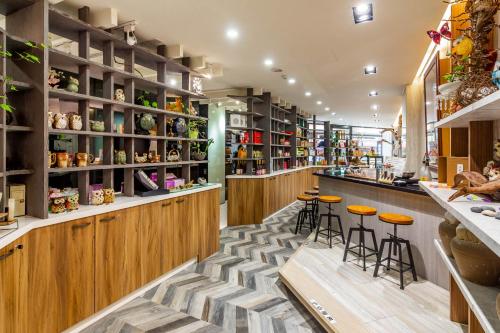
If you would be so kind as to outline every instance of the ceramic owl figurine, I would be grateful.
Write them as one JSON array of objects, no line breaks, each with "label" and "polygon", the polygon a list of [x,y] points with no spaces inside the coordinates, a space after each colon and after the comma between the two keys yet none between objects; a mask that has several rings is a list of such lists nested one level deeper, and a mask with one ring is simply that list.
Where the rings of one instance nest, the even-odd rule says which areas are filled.
[{"label": "ceramic owl figurine", "polygon": [[125,95],[123,89],[116,89],[115,92],[115,100],[119,102],[125,102]]},{"label": "ceramic owl figurine", "polygon": [[79,207],[79,194],[77,193],[76,193],[69,195],[66,199],[66,209],[69,211],[77,210]]},{"label": "ceramic owl figurine", "polygon": [[92,190],[91,203],[93,205],[100,205],[104,203],[104,191],[102,190],[94,190],[93,192]]},{"label": "ceramic owl figurine", "polygon": [[66,211],[66,205],[65,207],[66,198],[62,197],[56,197],[58,198],[53,198],[52,201],[50,209],[51,212],[57,214],[57,213],[61,213]]},{"label": "ceramic owl figurine", "polygon": [[103,190],[104,194],[104,203],[107,204],[114,203],[115,199],[115,193],[113,189],[109,188]]},{"label": "ceramic owl figurine", "polygon": [[81,116],[77,114],[71,114],[69,117],[69,126],[71,130],[76,130],[78,131],[82,129],[83,125]]},{"label": "ceramic owl figurine", "polygon": [[54,122],[53,124],[54,128],[59,129],[66,129],[68,125],[68,120],[66,114],[60,113],[58,113],[54,115]]},{"label": "ceramic owl figurine", "polygon": [[54,118],[53,112],[49,111],[48,114],[48,128],[53,128]]}]

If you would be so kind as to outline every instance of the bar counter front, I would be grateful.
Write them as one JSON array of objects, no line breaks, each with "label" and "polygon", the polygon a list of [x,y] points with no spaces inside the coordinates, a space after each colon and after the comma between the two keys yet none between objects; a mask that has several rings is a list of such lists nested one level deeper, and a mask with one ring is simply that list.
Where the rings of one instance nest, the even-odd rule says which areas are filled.
[{"label": "bar counter front", "polygon": [[[417,275],[444,288],[449,289],[449,273],[434,244],[434,239],[439,239],[438,226],[443,221],[445,210],[417,185],[403,187],[378,183],[375,181],[336,175],[334,169],[326,169],[315,172],[319,179],[319,189],[320,195],[334,195],[342,197],[342,203],[332,205],[335,214],[340,215],[346,240],[350,227],[356,227],[359,223],[359,216],[347,212],[347,205],[358,205],[369,206],[377,209],[377,213],[393,213],[411,216],[414,220],[413,225],[398,227],[398,236],[410,241]],[[393,233],[393,225],[379,221],[378,216],[370,216],[364,218],[364,226],[375,231],[377,242],[379,246],[382,239],[388,237],[388,233]],[[320,203],[320,213],[327,213],[327,206]],[[358,244],[357,233],[353,233],[351,243]],[[372,245],[371,236],[367,240],[368,247]],[[407,257],[405,249],[403,257]],[[326,224],[325,218],[322,223]]]}]

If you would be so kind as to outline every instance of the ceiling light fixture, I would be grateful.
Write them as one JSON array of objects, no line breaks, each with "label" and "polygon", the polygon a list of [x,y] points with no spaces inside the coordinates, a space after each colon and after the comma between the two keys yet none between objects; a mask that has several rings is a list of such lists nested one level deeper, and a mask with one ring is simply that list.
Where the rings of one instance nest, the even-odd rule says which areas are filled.
[{"label": "ceiling light fixture", "polygon": [[330,107],[325,107],[325,111],[330,111]]},{"label": "ceiling light fixture", "polygon": [[239,33],[238,30],[234,29],[235,28],[231,28],[226,31],[226,37],[231,40],[235,40],[239,37]]},{"label": "ceiling light fixture", "polygon": [[313,94],[309,91],[306,91],[305,94],[306,97],[309,97]]},{"label": "ceiling light fixture", "polygon": [[367,65],[369,66],[365,66],[364,70],[364,74],[367,75],[373,75],[377,73],[377,67],[373,65]]},{"label": "ceiling light fixture", "polygon": [[319,101],[316,102],[317,105],[322,105],[323,103],[323,102],[319,100]]},{"label": "ceiling light fixture", "polygon": [[240,101],[237,100],[235,103],[237,104],[235,105],[240,105]]},{"label": "ceiling light fixture", "polygon": [[289,77],[288,82],[290,85],[294,85],[296,83],[296,79],[294,78],[290,78]]},{"label": "ceiling light fixture", "polygon": [[272,59],[269,58],[264,60],[264,65],[268,67],[272,66],[274,63]]},{"label": "ceiling light fixture", "polygon": [[370,2],[369,4],[362,4],[358,6],[352,7],[354,19],[355,24],[358,24],[370,21],[373,21],[373,6]]},{"label": "ceiling light fixture", "polygon": [[334,112],[331,113],[333,117],[334,116],[337,114]]},{"label": "ceiling light fixture", "polygon": [[379,108],[379,106],[375,104],[371,106],[372,110],[377,111]]},{"label": "ceiling light fixture", "polygon": [[374,90],[369,93],[369,97],[375,97],[379,95],[380,94],[376,91]]},{"label": "ceiling light fixture", "polygon": [[170,78],[169,83],[171,86],[176,86],[177,84],[177,80],[175,79],[171,79]]}]

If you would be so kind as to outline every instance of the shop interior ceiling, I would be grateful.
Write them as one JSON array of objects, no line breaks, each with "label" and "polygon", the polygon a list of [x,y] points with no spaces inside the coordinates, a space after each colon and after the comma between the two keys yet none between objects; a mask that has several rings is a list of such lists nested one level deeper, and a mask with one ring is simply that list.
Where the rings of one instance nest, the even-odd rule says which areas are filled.
[{"label": "shop interior ceiling", "polygon": [[[146,1],[124,0],[65,0],[57,6],[75,9],[85,5],[94,10],[113,8],[118,9],[119,23],[136,20],[138,38],[161,41],[167,45],[183,44],[185,56],[205,56],[208,63],[223,64],[224,76],[203,82],[205,90],[215,90],[233,87],[261,87],[326,120],[348,124],[362,124],[366,126],[391,126],[402,105],[404,87],[412,81],[429,45],[429,39],[425,32],[438,26],[447,6],[442,0],[286,0],[152,0]],[[374,21],[355,25],[351,7],[372,2],[374,10]],[[365,65],[377,65],[378,74],[365,77],[363,70]],[[274,61],[273,67],[283,69],[282,73],[275,73],[263,63],[268,57]],[[234,40],[228,39],[226,35],[228,29],[236,29],[239,37]],[[283,75],[297,79],[295,85],[290,85]],[[378,97],[368,97],[371,90],[379,91]],[[306,90],[312,92],[310,97],[305,95]],[[374,104],[379,106],[377,111],[372,110]]]}]

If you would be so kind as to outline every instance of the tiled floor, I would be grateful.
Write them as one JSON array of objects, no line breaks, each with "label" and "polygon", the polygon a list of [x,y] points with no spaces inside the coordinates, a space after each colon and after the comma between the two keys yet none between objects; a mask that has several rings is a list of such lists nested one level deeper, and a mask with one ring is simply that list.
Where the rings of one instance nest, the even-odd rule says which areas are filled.
[{"label": "tiled floor", "polygon": [[220,251],[215,255],[167,280],[146,292],[143,296],[136,299],[87,328],[83,332],[254,332],[324,332],[318,323],[280,282],[278,276],[279,269],[306,239],[307,235],[294,235],[295,221],[300,205],[295,205],[259,225],[225,228],[221,230]]}]

